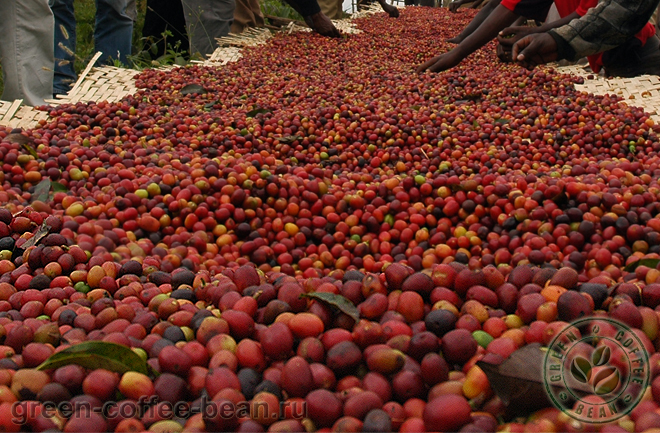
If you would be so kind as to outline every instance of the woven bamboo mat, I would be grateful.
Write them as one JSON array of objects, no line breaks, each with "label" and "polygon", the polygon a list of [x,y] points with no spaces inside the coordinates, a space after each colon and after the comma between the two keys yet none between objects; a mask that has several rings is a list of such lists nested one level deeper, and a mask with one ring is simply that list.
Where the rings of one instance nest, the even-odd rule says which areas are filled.
[{"label": "woven bamboo mat", "polygon": [[[348,18],[337,20],[332,20],[332,22],[339,31],[348,34],[358,34],[362,31],[358,29],[353,22],[354,19],[369,16],[383,11],[379,4],[375,3],[373,4],[367,5],[361,10],[354,13]],[[290,23],[288,27],[288,32],[303,31],[311,32],[311,29],[297,25],[294,23]],[[401,9],[403,6],[395,6]]]},{"label": "woven bamboo mat", "polygon": [[32,107],[22,105],[23,100],[16,100],[12,102],[8,101],[0,101],[0,125],[15,128],[30,129],[37,125],[40,120],[45,120],[49,117],[47,112],[37,110]]},{"label": "woven bamboo mat", "polygon": [[135,93],[137,90],[134,83],[134,77],[140,71],[130,69],[107,66],[94,68],[93,65],[102,53],[97,53],[80,76],[75,84],[67,94],[53,100],[47,100],[46,102],[56,105],[69,103],[74,104],[80,102],[96,102],[101,101],[116,102],[128,95]]},{"label": "woven bamboo mat", "polygon": [[556,68],[559,72],[571,74],[583,77],[584,83],[575,85],[578,90],[593,94],[613,94],[619,96],[625,100],[628,105],[642,107],[656,123],[660,123],[660,76],[650,75],[645,75],[632,78],[617,78],[607,79],[601,76],[594,74],[583,66],[574,65],[576,66],[564,66]]},{"label": "woven bamboo mat", "polygon": [[[210,66],[221,65],[238,60],[241,56],[241,48],[261,45],[274,35],[268,28],[251,28],[240,34],[231,34],[226,37],[217,39],[219,47],[214,52],[205,62],[195,62]],[[361,33],[352,21],[353,19],[368,16],[382,11],[380,5],[370,5],[364,9],[353,14],[349,18],[338,20],[331,20],[337,29],[344,33],[351,34]],[[304,27],[292,22],[285,28],[288,33],[300,31],[312,31],[308,27]]]},{"label": "woven bamboo mat", "polygon": [[[339,20],[332,20],[334,25],[340,32],[348,34],[356,34],[361,33],[361,30],[357,29],[350,19],[343,19]],[[288,25],[287,30],[290,33],[301,31],[309,32],[313,31],[307,27],[303,27],[292,22]]]},{"label": "woven bamboo mat", "polygon": [[206,61],[193,61],[193,63],[200,63],[209,66],[218,66],[237,61],[242,56],[241,52],[242,48],[264,44],[268,39],[272,37],[272,32],[266,28],[250,28],[239,34],[229,34],[228,36],[217,39],[218,47],[209,57]]},{"label": "woven bamboo mat", "polygon": [[[74,104],[80,102],[95,102],[102,101],[115,102],[137,91],[134,78],[140,71],[109,66],[99,67],[93,66],[102,53],[97,53],[88,64],[86,68],[79,76],[77,81],[67,95],[59,95],[56,99],[45,100],[46,103],[54,106],[64,104]],[[0,101],[0,125],[5,126],[28,129],[33,128],[42,120],[47,120],[49,116],[47,111],[42,111],[33,107],[21,105],[22,100],[12,101]]]}]

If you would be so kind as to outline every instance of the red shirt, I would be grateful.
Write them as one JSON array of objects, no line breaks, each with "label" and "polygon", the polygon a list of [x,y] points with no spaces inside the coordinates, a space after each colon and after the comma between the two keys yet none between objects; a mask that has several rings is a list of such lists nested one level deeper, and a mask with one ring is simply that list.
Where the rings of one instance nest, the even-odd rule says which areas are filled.
[{"label": "red shirt", "polygon": [[[558,11],[560,18],[564,18],[574,12],[577,12],[581,17],[587,12],[589,8],[595,6],[598,0],[555,0],[554,2]],[[592,6],[587,6],[587,4],[593,4]]]},{"label": "red shirt", "polygon": [[[553,2],[553,0],[502,0],[500,4],[518,15],[539,21],[544,21]],[[556,6],[561,19],[575,12],[581,17],[587,13],[589,9],[597,5],[598,0],[554,0]],[[654,25],[649,22],[635,36],[644,45],[648,39],[656,33]],[[602,60],[602,53],[587,57],[593,72],[598,73],[603,65]]]},{"label": "red shirt", "polygon": [[502,0],[500,4],[511,11],[520,16],[522,16],[528,19],[533,19],[537,21],[545,21],[548,12],[554,0]]}]

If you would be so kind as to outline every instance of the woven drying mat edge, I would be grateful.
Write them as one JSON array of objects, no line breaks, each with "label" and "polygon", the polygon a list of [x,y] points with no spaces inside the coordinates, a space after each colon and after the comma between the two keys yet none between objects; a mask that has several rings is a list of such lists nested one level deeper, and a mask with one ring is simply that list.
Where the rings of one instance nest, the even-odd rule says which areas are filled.
[{"label": "woven drying mat edge", "polygon": [[[107,66],[95,67],[96,60],[103,54],[98,51],[88,64],[68,93],[45,101],[48,105],[75,104],[81,102],[116,102],[127,96],[136,92],[134,77],[139,74],[139,70]],[[262,44],[272,37],[273,33],[267,28],[251,28],[240,34],[230,34],[229,36],[217,39],[219,47],[204,61],[194,61],[190,63],[201,64],[205,66],[218,66],[237,61],[241,58],[243,48]],[[40,110],[36,108],[22,104],[23,100],[9,101],[0,100],[0,126],[15,128],[30,129],[38,126],[40,121],[49,119],[48,111]],[[355,18],[365,17],[382,11],[379,5],[370,5],[363,10],[356,12],[346,19],[332,21],[337,28],[347,33],[358,33],[359,31],[351,21]],[[311,31],[307,28],[291,25],[285,30],[289,32],[298,31]],[[175,68],[171,66],[157,69],[170,69]]]},{"label": "woven drying mat edge", "polygon": [[594,74],[587,66],[575,65],[568,66],[555,66],[557,72],[579,76],[584,80],[583,84],[575,84],[576,90],[592,94],[607,95],[615,95],[621,97],[626,104],[642,108],[656,124],[660,124],[660,76],[654,75],[645,75],[629,78],[606,78],[602,75]]},{"label": "woven drying mat edge", "polygon": [[[55,106],[62,104],[74,104],[80,102],[116,102],[137,91],[134,78],[141,71],[137,70],[107,66],[97,67],[93,66],[101,55],[99,51],[90,61],[68,94],[44,101],[48,104]],[[592,93],[596,91],[619,95],[632,105],[638,105],[645,109],[656,123],[660,123],[660,76],[647,76],[631,79],[623,87],[620,81],[608,80],[601,77],[592,76],[580,66],[556,66],[557,72],[583,76],[585,84],[575,86],[579,90]],[[243,48],[263,44],[274,35],[268,28],[251,28],[240,34],[233,34],[217,39],[219,47],[204,61],[196,61],[190,62],[213,67],[237,61],[241,58]],[[49,119],[48,112],[24,105],[22,100],[10,101],[0,100],[0,126],[28,129],[36,127],[40,121]],[[378,4],[372,4],[342,20],[333,20],[334,25],[346,33],[360,33],[351,20],[372,15],[383,11]],[[291,23],[286,29],[289,33],[296,31],[311,31],[307,28]],[[172,66],[157,69],[172,69]],[[405,6],[396,5],[399,9]]]}]

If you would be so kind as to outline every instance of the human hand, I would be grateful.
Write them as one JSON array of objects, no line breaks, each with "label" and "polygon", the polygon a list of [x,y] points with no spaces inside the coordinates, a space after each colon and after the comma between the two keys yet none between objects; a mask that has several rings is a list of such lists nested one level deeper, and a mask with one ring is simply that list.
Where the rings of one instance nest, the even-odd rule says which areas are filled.
[{"label": "human hand", "polygon": [[315,31],[320,34],[324,36],[333,37],[342,37],[339,31],[334,25],[328,17],[321,12],[320,12],[309,17],[305,17],[306,23]]},{"label": "human hand", "polygon": [[508,27],[499,32],[497,39],[500,44],[506,46],[510,49],[515,43],[527,35],[535,33],[533,28],[525,26],[511,26],[513,27]]},{"label": "human hand", "polygon": [[459,44],[462,42],[463,38],[459,37],[461,36],[459,35],[452,38],[446,40],[446,42],[454,44]]},{"label": "human hand", "polygon": [[397,18],[399,17],[399,12],[398,8],[394,6],[389,4],[384,0],[379,0],[379,2],[382,8],[390,17]]},{"label": "human hand", "polygon": [[465,3],[465,0],[455,0],[451,2],[448,7],[449,11],[455,13],[459,8],[461,6]]},{"label": "human hand", "polygon": [[512,52],[512,57],[515,62],[526,68],[531,69],[538,65],[548,63],[557,60],[558,56],[556,43],[553,37],[547,33],[538,33],[529,35],[521,39],[513,45]]},{"label": "human hand", "polygon": [[502,44],[498,44],[496,49],[496,53],[500,61],[505,63],[509,63],[513,61],[512,56],[512,50],[511,46],[507,46]]},{"label": "human hand", "polygon": [[426,71],[435,72],[441,72],[445,70],[449,69],[457,65],[461,62],[462,58],[456,54],[452,51],[451,51],[444,54],[434,57],[428,61],[416,68],[416,72],[419,73]]}]

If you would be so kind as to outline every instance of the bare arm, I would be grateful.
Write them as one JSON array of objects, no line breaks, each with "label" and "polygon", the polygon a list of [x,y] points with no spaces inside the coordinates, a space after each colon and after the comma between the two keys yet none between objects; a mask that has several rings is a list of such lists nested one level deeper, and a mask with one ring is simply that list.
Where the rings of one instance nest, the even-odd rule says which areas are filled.
[{"label": "bare arm", "polygon": [[546,23],[538,27],[520,26],[512,27],[508,27],[501,31],[498,36],[498,41],[501,45],[511,47],[522,38],[530,34],[537,33],[544,33],[552,29],[557,28],[569,23],[574,19],[580,18],[576,11],[571,14],[558,20]]},{"label": "bare arm", "polygon": [[435,57],[417,68],[417,72],[421,72],[427,70],[434,72],[440,72],[455,66],[459,63],[466,57],[496,37],[500,30],[513,23],[519,16],[502,5],[498,5],[482,24],[479,28],[452,50],[444,54]]},{"label": "bare arm", "polygon": [[384,11],[391,17],[395,18],[399,17],[399,12],[398,8],[394,6],[387,3],[386,0],[378,0],[378,2],[381,6]]},{"label": "bare arm", "polygon": [[308,26],[318,33],[324,36],[336,37],[340,37],[341,35],[329,18],[322,13],[317,1],[318,0],[284,0],[303,17]]},{"label": "bare arm", "polygon": [[491,0],[482,8],[468,25],[464,29],[459,35],[451,39],[446,40],[452,43],[460,43],[479,28],[480,26],[489,16],[496,8],[500,4],[501,0]]}]

